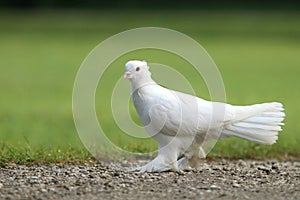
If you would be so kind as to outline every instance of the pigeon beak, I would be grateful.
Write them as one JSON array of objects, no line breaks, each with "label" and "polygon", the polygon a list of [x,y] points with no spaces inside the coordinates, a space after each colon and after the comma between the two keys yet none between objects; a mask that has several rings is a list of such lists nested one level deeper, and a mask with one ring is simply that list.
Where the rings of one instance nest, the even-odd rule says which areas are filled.
[{"label": "pigeon beak", "polygon": [[132,77],[131,76],[131,72],[127,71],[127,73],[126,71],[123,77],[124,77],[124,79]]}]

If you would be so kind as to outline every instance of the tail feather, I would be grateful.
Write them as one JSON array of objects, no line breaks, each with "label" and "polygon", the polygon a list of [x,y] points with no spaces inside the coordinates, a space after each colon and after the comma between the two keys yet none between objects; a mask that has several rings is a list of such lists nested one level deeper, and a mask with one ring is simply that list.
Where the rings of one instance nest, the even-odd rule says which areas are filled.
[{"label": "tail feather", "polygon": [[240,132],[236,132],[225,129],[224,129],[222,133],[226,135],[227,136],[233,136],[237,137],[251,141],[263,144],[273,144],[278,138],[278,136],[276,135],[272,135],[268,136],[268,138],[256,136],[257,137],[250,136],[246,134],[242,135],[241,134]]},{"label": "tail feather", "polygon": [[282,121],[284,120],[285,115],[283,107],[281,103],[273,102],[275,103],[269,103],[259,104],[251,106],[235,106],[236,112],[236,120],[231,121],[231,123],[226,125],[222,131],[222,135],[226,137],[229,136],[233,136],[238,137],[252,141],[264,144],[271,144],[275,143],[278,138],[278,132],[282,130],[281,126],[283,125]]},{"label": "tail feather", "polygon": [[258,116],[256,117],[251,117],[244,120],[245,122],[250,123],[255,123],[255,124],[259,122],[261,124],[266,124],[279,125],[283,125],[285,124],[281,122],[285,119],[282,117],[277,117],[279,118],[271,117],[264,117]]},{"label": "tail feather", "polygon": [[281,127],[276,124],[274,126],[273,122],[272,124],[261,124],[260,122],[256,123],[249,123],[242,121],[243,122],[239,122],[232,124],[234,125],[230,125],[232,126],[240,128],[245,128],[254,129],[266,131],[280,131],[282,130]]},{"label": "tail feather", "polygon": [[[276,111],[278,112],[264,112],[256,116],[261,117],[270,117],[277,118],[281,118],[285,117],[285,113],[284,112],[280,112]],[[280,109],[279,111],[281,111]]]}]

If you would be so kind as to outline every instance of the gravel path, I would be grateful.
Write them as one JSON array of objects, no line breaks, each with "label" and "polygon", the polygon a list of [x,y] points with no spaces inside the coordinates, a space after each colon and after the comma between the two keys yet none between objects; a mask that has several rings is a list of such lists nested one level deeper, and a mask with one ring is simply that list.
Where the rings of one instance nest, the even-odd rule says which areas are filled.
[{"label": "gravel path", "polygon": [[199,170],[175,172],[153,173],[136,173],[128,172],[128,169],[145,163],[147,161],[134,161],[134,163],[126,161],[119,163],[107,163],[63,164],[57,164],[26,166],[13,164],[9,164],[5,167],[0,169],[0,199],[114,199],[184,199],[285,199],[300,199],[300,162],[292,161],[283,162],[275,161],[264,161],[242,160],[235,161],[227,160],[211,161],[205,160]]}]

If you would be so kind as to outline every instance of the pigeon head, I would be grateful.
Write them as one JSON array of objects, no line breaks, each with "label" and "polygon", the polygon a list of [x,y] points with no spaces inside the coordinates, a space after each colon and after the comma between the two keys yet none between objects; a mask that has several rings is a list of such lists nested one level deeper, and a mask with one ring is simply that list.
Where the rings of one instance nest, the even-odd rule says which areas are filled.
[{"label": "pigeon head", "polygon": [[126,78],[130,80],[130,81],[139,80],[144,80],[150,78],[151,78],[151,74],[149,70],[149,67],[146,61],[132,60],[130,61],[129,61],[125,64],[125,68],[126,72],[125,71],[124,78]]}]

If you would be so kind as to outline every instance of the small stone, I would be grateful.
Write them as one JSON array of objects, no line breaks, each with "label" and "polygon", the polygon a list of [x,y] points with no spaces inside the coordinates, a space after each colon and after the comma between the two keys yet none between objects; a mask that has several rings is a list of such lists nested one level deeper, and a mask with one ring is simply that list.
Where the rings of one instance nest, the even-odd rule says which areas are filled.
[{"label": "small stone", "polygon": [[180,170],[176,172],[178,173],[176,174],[181,175],[185,175],[185,172],[182,170]]},{"label": "small stone", "polygon": [[275,170],[279,169],[279,166],[277,164],[273,164],[272,167],[273,170]]},{"label": "small stone", "polygon": [[218,186],[213,184],[213,185],[210,186],[211,189],[219,189],[217,190],[222,189]]},{"label": "small stone", "polygon": [[124,180],[123,183],[128,184],[133,184],[134,182],[134,180]]},{"label": "small stone", "polygon": [[257,169],[265,172],[268,173],[270,172],[270,169],[264,166],[258,166]]},{"label": "small stone", "polygon": [[118,172],[114,172],[113,176],[115,177],[120,175],[120,173]]},{"label": "small stone", "polygon": [[246,167],[247,165],[248,164],[244,161],[242,160],[239,160],[238,163],[240,166]]},{"label": "small stone", "polygon": [[44,193],[48,192],[47,191],[46,189],[42,188],[40,191]]},{"label": "small stone", "polygon": [[241,187],[241,185],[237,183],[233,183],[232,186],[237,188]]},{"label": "small stone", "polygon": [[285,176],[289,173],[286,172],[281,172],[280,175]]}]

